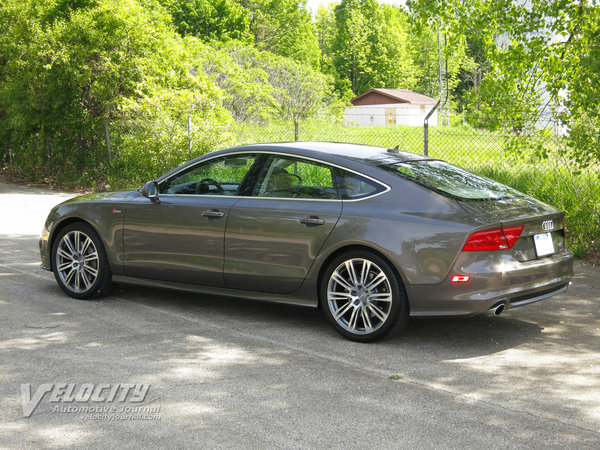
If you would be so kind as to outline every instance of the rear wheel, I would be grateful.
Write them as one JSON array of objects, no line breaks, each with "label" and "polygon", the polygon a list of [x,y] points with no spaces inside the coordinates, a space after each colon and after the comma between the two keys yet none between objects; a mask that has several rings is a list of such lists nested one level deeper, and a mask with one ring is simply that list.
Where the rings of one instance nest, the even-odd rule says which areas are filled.
[{"label": "rear wheel", "polygon": [[100,238],[93,228],[82,221],[68,225],[60,231],[54,242],[52,250],[52,266],[55,277],[62,290],[70,296],[79,299],[90,299],[105,295],[111,288],[111,276],[105,251]]},{"label": "rear wheel", "polygon": [[387,335],[395,333],[407,325],[409,309],[404,289],[395,272],[384,259],[373,253],[366,251],[357,251],[343,254],[333,260],[324,273],[321,282],[320,303],[328,319],[339,333],[350,340],[365,342],[373,341]]}]

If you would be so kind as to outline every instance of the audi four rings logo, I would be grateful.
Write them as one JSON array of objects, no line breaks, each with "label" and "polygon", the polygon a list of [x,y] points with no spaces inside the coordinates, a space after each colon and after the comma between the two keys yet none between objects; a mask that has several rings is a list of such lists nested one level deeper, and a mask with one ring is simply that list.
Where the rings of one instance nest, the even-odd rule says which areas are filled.
[{"label": "audi four rings logo", "polygon": [[554,224],[552,220],[546,220],[548,221],[543,221],[542,226],[543,230],[545,231],[549,231],[553,230],[554,226]]}]

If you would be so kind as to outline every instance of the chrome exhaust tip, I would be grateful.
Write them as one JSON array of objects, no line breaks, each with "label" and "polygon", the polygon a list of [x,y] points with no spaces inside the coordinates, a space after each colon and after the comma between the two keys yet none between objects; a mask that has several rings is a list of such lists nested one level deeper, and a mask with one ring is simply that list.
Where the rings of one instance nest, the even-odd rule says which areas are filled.
[{"label": "chrome exhaust tip", "polygon": [[493,306],[488,310],[488,314],[494,316],[499,316],[506,308],[506,304],[504,301]]}]

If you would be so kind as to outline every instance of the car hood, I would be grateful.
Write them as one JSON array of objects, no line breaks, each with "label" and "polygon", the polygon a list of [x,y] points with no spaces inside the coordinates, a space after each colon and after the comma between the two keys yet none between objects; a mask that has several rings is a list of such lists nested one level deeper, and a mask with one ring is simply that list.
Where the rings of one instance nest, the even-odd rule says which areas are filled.
[{"label": "car hood", "polygon": [[94,202],[106,203],[109,202],[125,202],[130,200],[140,195],[138,191],[122,191],[120,192],[112,192],[94,193],[81,195],[68,200],[62,203],[65,204],[71,203]]}]

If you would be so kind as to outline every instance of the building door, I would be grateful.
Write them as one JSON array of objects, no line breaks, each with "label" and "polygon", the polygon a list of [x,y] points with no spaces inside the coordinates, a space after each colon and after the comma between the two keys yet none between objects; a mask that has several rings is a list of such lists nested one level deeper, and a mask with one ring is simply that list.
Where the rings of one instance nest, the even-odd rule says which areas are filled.
[{"label": "building door", "polygon": [[396,124],[396,109],[394,108],[386,108],[385,110],[386,122],[386,126],[395,126]]}]

